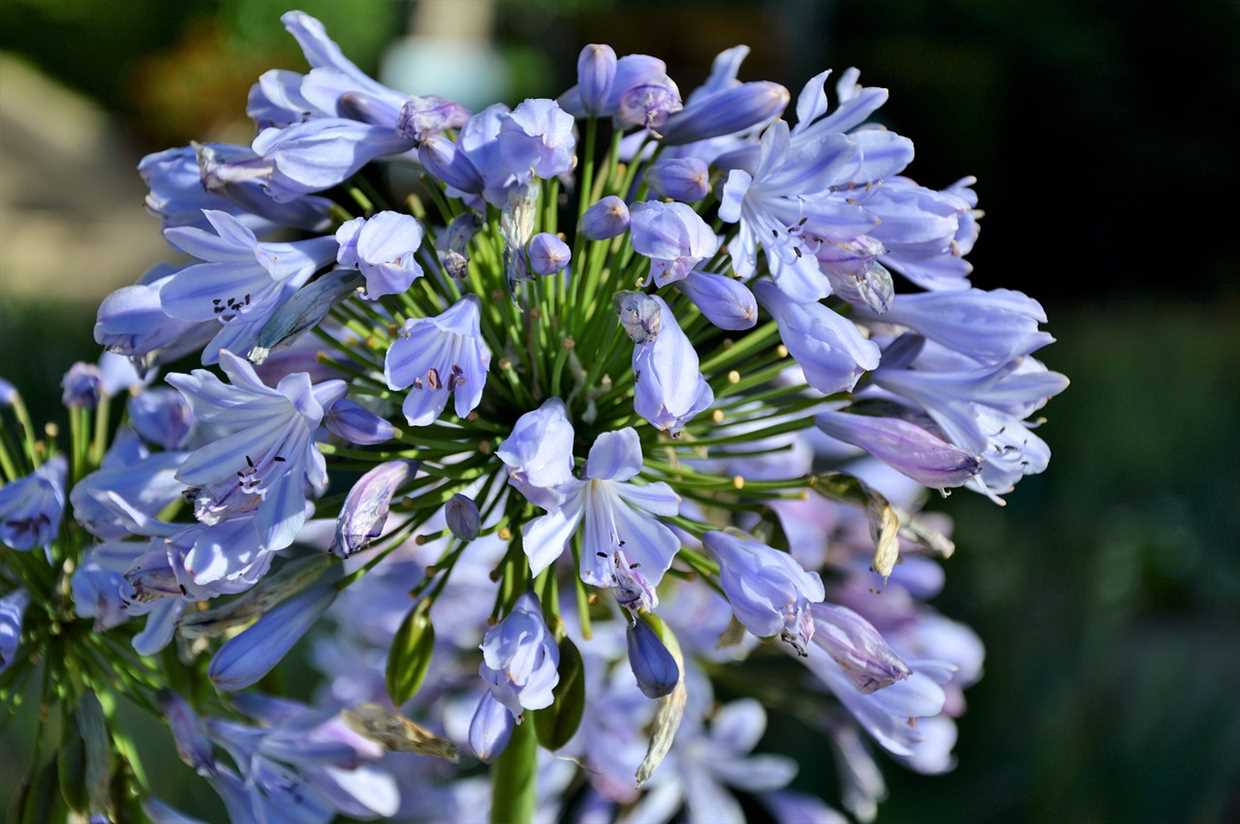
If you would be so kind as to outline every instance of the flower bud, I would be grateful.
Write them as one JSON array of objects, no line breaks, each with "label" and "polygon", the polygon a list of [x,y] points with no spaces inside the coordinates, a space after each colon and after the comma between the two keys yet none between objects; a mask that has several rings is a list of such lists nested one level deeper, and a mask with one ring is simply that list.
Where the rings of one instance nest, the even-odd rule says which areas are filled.
[{"label": "flower bud", "polygon": [[328,431],[354,444],[363,445],[374,445],[392,440],[396,435],[396,429],[390,422],[348,398],[341,398],[330,407],[324,417],[324,424]]},{"label": "flower bud", "polygon": [[516,723],[513,714],[488,690],[482,695],[469,727],[468,738],[471,749],[480,760],[487,763],[498,757],[507,747]]},{"label": "flower bud", "polygon": [[356,290],[363,282],[363,275],[355,269],[335,269],[298,290],[286,301],[275,310],[258,333],[254,344],[245,355],[254,364],[264,363],[273,348],[293,340],[303,332],[318,325],[328,314],[335,304]]},{"label": "flower bud", "polygon": [[660,196],[688,203],[699,200],[707,195],[710,190],[710,178],[708,164],[700,158],[694,157],[660,159],[647,171],[646,178],[652,190]]},{"label": "flower bud", "polygon": [[206,726],[187,701],[178,694],[170,690],[164,690],[159,696],[159,704],[172,733],[178,754],[183,762],[201,775],[213,773],[216,768],[213,748],[207,734]]},{"label": "flower bud", "polygon": [[16,590],[0,598],[0,673],[7,669],[15,657],[21,637],[24,612],[30,598],[25,590]]},{"label": "flower bud", "polygon": [[811,607],[815,630],[813,642],[829,654],[841,667],[857,689],[864,693],[870,693],[888,686],[909,676],[912,670],[899,657],[874,626],[857,613],[846,607],[819,602]]},{"label": "flower bud", "polygon": [[72,365],[62,379],[62,402],[67,407],[77,407],[94,408],[98,403],[103,391],[103,384],[101,372],[97,366],[83,362],[77,362]]},{"label": "flower bud", "polygon": [[720,582],[736,617],[745,627],[759,637],[771,637],[777,635],[801,655],[815,633],[809,604],[824,601],[825,591],[818,573],[805,571],[789,553],[774,549],[753,539],[712,530],[703,536],[703,543],[718,560],[720,567]]},{"label": "flower bud", "polygon": [[624,291],[617,294],[615,300],[620,323],[634,343],[641,344],[656,338],[661,328],[662,318],[661,306],[655,298],[643,292]]},{"label": "flower bud", "polygon": [[648,698],[657,699],[670,693],[680,680],[679,668],[674,658],[643,616],[638,615],[632,625],[627,628],[626,635],[629,662],[640,689]]},{"label": "flower bud", "polygon": [[399,707],[416,693],[425,677],[433,655],[435,640],[434,628],[430,619],[428,602],[424,601],[415,606],[404,619],[392,641],[388,654],[385,675],[387,689],[394,705]]},{"label": "flower bud", "polygon": [[581,103],[587,113],[596,116],[605,112],[609,94],[616,73],[617,55],[610,45],[596,44],[588,44],[581,50],[577,64],[578,89]]},{"label": "flower bud", "polygon": [[258,682],[277,665],[293,646],[306,634],[335,599],[337,593],[332,574],[284,601],[261,616],[257,622],[224,644],[212,658],[208,671],[209,678],[218,689],[231,692],[246,688]]},{"label": "flower bud", "polygon": [[472,541],[478,537],[481,527],[480,515],[477,504],[473,499],[458,493],[449,500],[445,507],[445,516],[448,529],[459,539],[465,541]]},{"label": "flower bud", "polygon": [[860,448],[917,482],[934,489],[961,486],[977,474],[982,466],[979,458],[941,439],[926,429],[899,418],[864,415],[835,411],[822,411],[814,418],[818,428],[831,437]]},{"label": "flower bud", "polygon": [[685,278],[698,263],[714,255],[719,245],[719,240],[709,225],[687,204],[675,202],[644,201],[633,206],[631,237],[633,247],[636,252],[650,259],[650,274],[655,283],[660,287]]},{"label": "flower bud", "polygon": [[630,214],[627,204],[619,197],[612,194],[591,205],[582,216],[580,230],[585,237],[591,240],[604,240],[621,234],[629,228]]},{"label": "flower bud", "polygon": [[405,482],[416,470],[416,464],[407,461],[395,460],[380,464],[367,472],[354,484],[347,497],[337,521],[335,540],[331,550],[340,557],[346,558],[365,547],[372,540],[380,535],[387,517],[392,498],[401,484]]},{"label": "flower bud", "polygon": [[728,330],[743,330],[752,328],[757,323],[758,309],[754,294],[739,280],[723,275],[697,270],[693,270],[685,279],[678,282],[678,286],[693,302],[707,319],[717,327]]},{"label": "flower bud", "polygon": [[158,445],[167,451],[180,448],[187,441],[193,422],[193,415],[189,404],[179,392],[170,388],[156,388],[147,390],[128,399],[127,410],[131,425],[144,440]]},{"label": "flower bud", "polygon": [[456,143],[441,135],[437,135],[430,138],[418,148],[418,158],[422,165],[435,177],[452,187],[466,193],[477,193],[482,191],[483,185],[482,176],[467,155]]},{"label": "flower bud", "polygon": [[481,220],[475,211],[469,210],[462,213],[452,220],[444,231],[440,233],[436,241],[436,248],[440,261],[451,276],[458,279],[464,278],[468,271],[468,246],[481,227]]},{"label": "flower bud", "polygon": [[534,235],[527,247],[528,260],[532,271],[539,275],[550,275],[562,270],[568,265],[571,255],[569,247],[555,235],[545,232]]},{"label": "flower bud", "polygon": [[691,103],[682,110],[670,116],[661,131],[666,145],[679,145],[719,136],[733,134],[761,124],[779,115],[790,101],[790,92],[781,85],[766,80],[739,84],[702,97]]},{"label": "flower bud", "polygon": [[16,388],[7,380],[0,378],[0,406],[12,406],[20,396]]},{"label": "flower bud", "polygon": [[496,454],[507,467],[509,483],[531,502],[546,509],[556,508],[562,500],[557,488],[572,480],[572,449],[574,430],[568,418],[565,404],[558,398],[549,398],[538,409],[522,414]]}]

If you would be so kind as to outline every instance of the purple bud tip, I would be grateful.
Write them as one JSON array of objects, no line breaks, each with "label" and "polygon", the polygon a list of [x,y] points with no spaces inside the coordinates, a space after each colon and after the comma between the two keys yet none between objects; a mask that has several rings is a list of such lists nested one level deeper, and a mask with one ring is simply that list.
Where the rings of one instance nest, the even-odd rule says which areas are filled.
[{"label": "purple bud tip", "polygon": [[626,635],[629,662],[640,689],[648,698],[655,699],[668,695],[676,686],[680,678],[679,668],[675,659],[662,641],[646,621],[639,616],[633,625],[627,628]]}]

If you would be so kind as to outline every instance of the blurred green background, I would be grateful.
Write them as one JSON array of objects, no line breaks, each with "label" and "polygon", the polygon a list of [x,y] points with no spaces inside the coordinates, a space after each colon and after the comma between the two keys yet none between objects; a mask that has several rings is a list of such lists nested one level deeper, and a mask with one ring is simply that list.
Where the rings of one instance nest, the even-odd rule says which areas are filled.
[{"label": "blurred green background", "polygon": [[[975,627],[988,646],[986,676],[968,695],[953,774],[930,779],[887,769],[892,796],[879,813],[881,821],[1144,822],[1240,820],[1240,458],[1240,255],[1232,237],[1238,183],[1235,122],[1240,122],[1240,6],[1227,0],[1164,5],[1075,0],[1020,4],[984,0],[828,2],[567,2],[308,0],[298,6],[318,16],[357,63],[410,92],[450,91],[467,102],[556,94],[569,85],[579,45],[599,41],[662,56],[685,92],[703,78],[716,51],[742,41],[754,47],[742,76],[778,80],[793,89],[823,67],[859,66],[865,82],[893,90],[882,120],[917,141],[913,175],[932,187],[975,173],[986,219],[974,260],[977,286],[1020,288],[1045,302],[1058,343],[1043,352],[1048,365],[1071,376],[1071,389],[1050,404],[1043,434],[1055,453],[1049,472],[1025,480],[1002,511],[975,495],[957,494],[940,506],[958,518],[958,548],[939,607]],[[59,376],[70,361],[98,356],[90,332],[97,300],[167,254],[133,168],[141,154],[194,139],[249,140],[244,104],[248,84],[268,66],[300,67],[300,57],[277,21],[292,0],[99,0],[3,0],[0,17],[0,374],[22,387],[38,420],[57,416]],[[776,719],[767,745],[813,757],[817,743]],[[798,785],[833,798],[834,776],[805,769]],[[0,798],[14,784],[16,764],[0,758]]]}]

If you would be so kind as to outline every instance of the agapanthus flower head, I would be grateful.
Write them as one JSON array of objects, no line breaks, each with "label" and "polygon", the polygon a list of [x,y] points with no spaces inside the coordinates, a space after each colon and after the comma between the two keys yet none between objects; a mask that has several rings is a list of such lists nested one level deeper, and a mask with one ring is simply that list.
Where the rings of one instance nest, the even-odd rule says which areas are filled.
[{"label": "agapanthus flower head", "polygon": [[[367,77],[309,14],[282,15],[309,68],[262,73],[246,101],[258,135],[249,147],[200,142],[145,157],[139,168],[166,239],[193,260],[156,268],[103,300],[94,333],[106,356],[74,367],[64,381],[69,428],[36,430],[17,391],[0,382],[0,539],[18,551],[0,571],[0,668],[18,685],[39,665],[86,752],[87,801],[69,806],[120,819],[191,820],[145,794],[127,760],[100,757],[116,738],[105,710],[129,699],[167,721],[182,757],[213,787],[233,822],[486,818],[492,795],[481,776],[454,766],[460,744],[494,766],[496,814],[514,819],[743,821],[739,792],[782,824],[843,820],[820,800],[789,789],[797,764],[781,755],[753,753],[767,722],[759,697],[784,696],[832,743],[847,811],[869,821],[886,790],[863,735],[913,771],[950,770],[964,690],[980,676],[984,650],[976,635],[926,604],[943,589],[952,528],[927,491],[964,487],[997,500],[1050,460],[1034,417],[1068,382],[1033,356],[1050,341],[1041,305],[1017,292],[971,288],[969,261],[981,215],[972,177],[936,190],[908,178],[913,141],[869,122],[888,92],[861,86],[856,70],[812,76],[794,101],[782,85],[739,77],[747,46],[721,51],[704,83],[683,99],[661,59],[592,43],[577,56],[577,84],[562,95],[467,111],[445,96],[406,94]],[[314,706],[251,692],[305,638],[310,664],[327,676]],[[210,366],[156,384],[159,366],[188,355]],[[718,706],[711,685],[729,667],[729,691],[755,694]],[[796,657],[755,654],[764,639],[779,639]],[[184,701],[162,688],[201,681],[211,682]],[[229,717],[198,717],[194,708],[218,708],[225,693]]]}]

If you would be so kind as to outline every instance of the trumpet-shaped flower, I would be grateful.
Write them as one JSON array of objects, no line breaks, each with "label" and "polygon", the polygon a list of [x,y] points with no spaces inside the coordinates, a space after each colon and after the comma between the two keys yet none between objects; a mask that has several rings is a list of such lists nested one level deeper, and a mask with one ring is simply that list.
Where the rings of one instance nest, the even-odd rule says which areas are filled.
[{"label": "trumpet-shaped flower", "polygon": [[384,374],[389,388],[395,390],[410,389],[402,407],[406,419],[412,426],[425,426],[435,421],[442,414],[451,393],[457,416],[463,418],[477,406],[484,390],[492,354],[481,334],[479,302],[477,296],[466,296],[436,317],[407,320],[386,354]]},{"label": "trumpet-shaped flower", "polygon": [[306,484],[322,489],[327,483],[325,460],[313,443],[325,410],[346,393],[343,381],[332,380],[313,385],[305,372],[289,374],[274,388],[262,383],[249,363],[225,350],[220,353],[220,366],[231,383],[224,383],[207,370],[195,370],[190,374],[171,373],[166,379],[184,395],[194,411],[195,418],[215,436],[207,443],[190,454],[177,472],[177,479],[189,486],[198,518],[209,525],[233,514],[254,511],[262,545],[274,550],[289,546],[305,521]]},{"label": "trumpet-shaped flower", "polygon": [[67,465],[63,456],[56,456],[41,465],[30,474],[12,481],[0,488],[0,542],[13,549],[24,550],[49,546],[59,533],[61,516],[64,508]]},{"label": "trumpet-shaped flower", "polygon": [[523,525],[523,545],[535,575],[561,556],[567,542],[584,522],[584,528],[580,572],[582,580],[595,586],[617,587],[616,551],[622,549],[631,568],[639,568],[651,586],[657,586],[681,543],[673,531],[657,519],[657,515],[674,515],[679,512],[680,498],[665,482],[640,485],[629,482],[641,471],[643,460],[639,437],[633,428],[599,434],[590,451],[583,480],[572,479],[558,489],[563,501],[557,508]]}]

